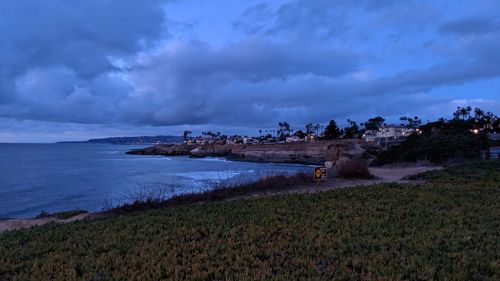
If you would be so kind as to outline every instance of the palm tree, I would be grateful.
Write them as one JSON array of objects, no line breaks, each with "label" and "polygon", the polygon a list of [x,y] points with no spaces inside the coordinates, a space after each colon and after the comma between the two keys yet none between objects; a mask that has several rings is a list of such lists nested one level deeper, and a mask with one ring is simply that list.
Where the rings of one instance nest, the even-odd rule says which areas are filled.
[{"label": "palm tree", "polygon": [[465,120],[465,118],[469,119],[470,117],[470,113],[472,109],[469,105],[468,107],[460,108],[460,115],[461,115],[463,120]]},{"label": "palm tree", "polygon": [[305,126],[306,130],[306,134],[308,134],[308,135],[313,133],[314,131],[314,125],[311,123],[309,123]]},{"label": "palm tree", "polygon": [[453,116],[458,119],[458,118],[462,117],[462,120],[465,120],[465,117],[470,116],[470,111],[472,110],[470,106],[466,107],[459,107],[461,106],[457,107],[457,112],[456,110],[454,114],[453,112]]},{"label": "palm tree", "polygon": [[185,130],[183,134],[184,143],[185,141],[186,143],[189,139],[189,135],[193,132],[186,130]]},{"label": "palm tree", "polygon": [[319,134],[319,131],[321,127],[321,125],[319,124],[315,124],[317,125],[314,125],[313,129],[314,129],[316,136],[320,135]]},{"label": "palm tree", "polygon": [[481,120],[485,115],[484,111],[479,108],[475,108],[474,111],[475,117],[477,120]]}]

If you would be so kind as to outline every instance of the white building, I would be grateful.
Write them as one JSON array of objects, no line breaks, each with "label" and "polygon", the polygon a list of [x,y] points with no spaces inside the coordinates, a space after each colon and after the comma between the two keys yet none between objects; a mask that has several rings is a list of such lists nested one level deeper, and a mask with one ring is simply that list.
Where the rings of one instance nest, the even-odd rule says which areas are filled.
[{"label": "white building", "polygon": [[380,144],[388,144],[386,143],[397,141],[407,137],[412,134],[416,130],[406,128],[401,126],[393,125],[385,125],[387,126],[382,126],[377,130],[367,130],[363,136],[366,142],[376,142]]},{"label": "white building", "polygon": [[286,144],[287,143],[299,142],[303,140],[301,139],[297,136],[288,136],[290,137],[286,137],[285,142],[286,140]]},{"label": "white building", "polygon": [[366,130],[363,136],[366,142],[375,142],[377,138],[377,135],[378,131],[376,130]]}]

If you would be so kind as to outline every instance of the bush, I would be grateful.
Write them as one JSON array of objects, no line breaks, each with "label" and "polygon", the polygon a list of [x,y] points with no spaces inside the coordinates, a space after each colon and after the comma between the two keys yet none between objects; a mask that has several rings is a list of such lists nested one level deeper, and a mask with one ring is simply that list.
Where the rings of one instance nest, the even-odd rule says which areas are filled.
[{"label": "bush", "polygon": [[370,179],[374,177],[369,171],[366,164],[360,160],[356,159],[350,159],[346,161],[341,163],[337,170],[337,176],[343,178],[351,178]]},{"label": "bush", "polygon": [[469,129],[461,127],[461,122],[454,121],[449,123],[432,123],[422,127],[422,134],[414,134],[410,136],[399,145],[393,146],[380,154],[378,158],[371,163],[376,166],[393,163],[400,162],[430,161],[431,163],[438,164],[457,159],[472,159],[479,158],[481,149],[487,149],[488,145],[487,138],[482,134],[472,134]]},{"label": "bush", "polygon": [[244,183],[227,184],[223,182],[217,181],[210,183],[206,191],[198,193],[191,193],[178,195],[168,198],[165,191],[162,189],[158,191],[146,192],[141,191],[137,194],[133,194],[128,198],[130,203],[126,203],[119,206],[111,206],[103,213],[114,214],[119,214],[137,211],[143,211],[153,209],[165,208],[196,203],[202,203],[226,200],[227,199],[242,196],[246,196],[260,192],[277,192],[289,189],[291,186],[309,183],[311,179],[310,175],[303,173],[299,173],[294,175],[289,175],[283,174],[267,176],[260,179],[254,182]]}]

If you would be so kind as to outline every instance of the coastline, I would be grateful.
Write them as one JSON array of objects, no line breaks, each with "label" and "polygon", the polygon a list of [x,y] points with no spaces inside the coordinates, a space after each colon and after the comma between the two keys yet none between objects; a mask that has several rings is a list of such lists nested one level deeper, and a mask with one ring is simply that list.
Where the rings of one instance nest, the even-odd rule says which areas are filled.
[{"label": "coastline", "polygon": [[202,145],[190,144],[164,144],[152,146],[145,148],[131,150],[125,153],[132,155],[152,155],[175,156],[187,156],[195,158],[214,157],[221,157],[228,160],[235,161],[265,163],[280,163],[310,165],[324,165],[327,161],[335,163],[340,160],[355,158],[370,162],[379,153],[381,148],[374,144],[357,139],[314,142],[302,142],[275,144],[207,144]]},{"label": "coastline", "polygon": [[[372,179],[355,179],[331,178],[326,181],[317,183],[313,182],[306,174],[288,177],[281,176],[264,179],[264,185],[256,187],[251,184],[223,188],[211,191],[180,195],[164,201],[171,203],[164,206],[161,201],[155,208],[161,208],[209,202],[274,196],[286,194],[294,194],[323,192],[338,189],[362,186],[370,186],[383,183],[416,184],[423,183],[419,180],[409,180],[408,177],[429,171],[443,169],[439,166],[413,166],[409,167],[374,167],[370,168],[370,172],[376,177]],[[110,212],[90,212],[80,213],[74,216],[63,218],[57,218],[58,213],[52,214],[46,217],[26,219],[0,219],[0,234],[7,231],[26,229],[51,223],[62,224],[91,219],[105,215]],[[118,214],[141,210],[146,210],[150,208],[138,207],[132,202],[128,205],[118,207]],[[260,185],[263,183],[255,183]]]},{"label": "coastline", "polygon": [[[0,246],[4,268],[2,277],[9,279],[28,279],[32,277],[70,279],[79,274],[79,279],[130,279],[133,275],[142,280],[150,278],[167,279],[178,272],[184,272],[177,280],[193,278],[216,279],[242,279],[257,275],[261,279],[283,279],[292,280],[304,278],[304,272],[310,272],[309,279],[334,279],[340,275],[357,280],[372,276],[388,279],[416,279],[427,276],[443,279],[461,280],[465,276],[476,276],[497,280],[498,269],[495,265],[498,258],[494,251],[498,235],[491,223],[497,219],[499,161],[480,161],[448,167],[442,171],[431,172],[412,177],[414,184],[378,184],[367,187],[340,188],[323,192],[317,188],[298,185],[299,190],[276,189],[251,196],[181,205],[156,209],[134,209],[130,212],[110,214],[63,225],[52,224],[21,231],[11,231],[0,234]],[[401,264],[412,267],[411,275],[401,269]],[[227,265],[227,270],[221,271],[221,264]]]}]

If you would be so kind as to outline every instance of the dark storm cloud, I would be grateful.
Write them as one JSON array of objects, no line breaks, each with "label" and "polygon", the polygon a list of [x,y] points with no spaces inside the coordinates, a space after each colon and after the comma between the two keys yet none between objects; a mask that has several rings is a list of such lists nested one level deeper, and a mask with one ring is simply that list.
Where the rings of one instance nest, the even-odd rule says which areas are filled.
[{"label": "dark storm cloud", "polygon": [[234,27],[250,34],[258,34],[275,35],[287,33],[287,36],[300,37],[318,37],[323,39],[344,31],[347,27],[344,17],[338,11],[346,6],[356,5],[356,1],[348,1],[338,0],[334,1],[318,0],[312,0],[306,1],[300,0],[287,3],[274,10],[268,4],[258,4],[246,10],[241,19],[233,23]]},{"label": "dark storm cloud", "polygon": [[199,42],[178,42],[142,58],[129,74],[138,92],[135,98],[127,100],[124,105],[128,108],[136,106],[138,110],[135,122],[162,125],[215,123],[236,125],[241,124],[250,125],[267,124],[276,120],[285,119],[298,123],[314,120],[318,122],[326,116],[347,116],[368,107],[377,113],[396,101],[399,107],[392,107],[403,112],[411,110],[415,107],[414,97],[418,97],[418,104],[432,105],[437,98],[423,99],[421,93],[440,87],[463,84],[467,81],[499,77],[500,71],[498,56],[494,57],[488,53],[495,49],[493,38],[480,44],[470,44],[468,52],[467,62],[456,62],[437,63],[425,69],[404,71],[394,74],[371,79],[354,79],[359,68],[358,57],[332,50],[320,52],[317,48],[307,48],[290,44],[286,46],[272,45],[264,41],[247,41],[217,49]]},{"label": "dark storm cloud", "polygon": [[[138,90],[135,97],[124,102],[124,106],[129,107],[139,102],[143,111],[136,116],[144,119],[138,122],[152,122],[159,125],[194,124],[213,121],[225,121],[255,118],[255,122],[269,116],[257,115],[247,111],[252,107],[252,100],[260,99],[260,93],[245,92],[245,88],[240,88],[243,84],[254,85],[271,85],[277,87],[296,75],[306,75],[332,77],[342,76],[357,69],[358,64],[356,55],[332,49],[300,45],[278,45],[258,40],[248,40],[218,49],[197,41],[173,43],[140,59],[129,74],[129,78]],[[275,94],[287,99],[292,97],[276,92]],[[268,102],[273,100],[273,96],[267,96]],[[268,106],[278,106],[275,102]]]},{"label": "dark storm cloud", "polygon": [[409,0],[404,2],[389,0],[380,1],[358,0],[297,0],[295,1],[290,1],[273,10],[270,5],[263,3],[248,8],[243,14],[241,18],[233,23],[234,28],[250,34],[260,34],[272,36],[281,36],[285,35],[292,38],[314,38],[324,40],[340,38],[343,34],[356,28],[356,20],[366,20],[365,18],[355,19],[359,16],[365,16],[372,12],[382,13],[393,12],[392,16],[397,18],[402,9],[420,10],[418,14],[412,13],[398,20],[402,23],[406,23],[420,17],[425,16],[428,11],[423,10],[416,0]]},{"label": "dark storm cloud", "polygon": [[109,58],[114,56],[118,57],[133,54],[148,45],[162,33],[163,13],[160,6],[160,1],[146,1],[142,2],[130,0],[118,1],[81,0],[73,1],[55,0],[51,1],[33,0],[21,0],[17,1],[0,1],[0,8],[0,73],[3,78],[1,90],[1,96],[12,95],[12,81],[34,68],[66,67],[83,79],[91,79],[103,73],[115,69]]},{"label": "dark storm cloud", "polygon": [[480,34],[484,33],[497,32],[500,28],[500,17],[498,16],[496,17],[472,17],[462,18],[450,21],[442,25],[440,29],[441,33],[451,33],[467,35],[470,34]]}]

